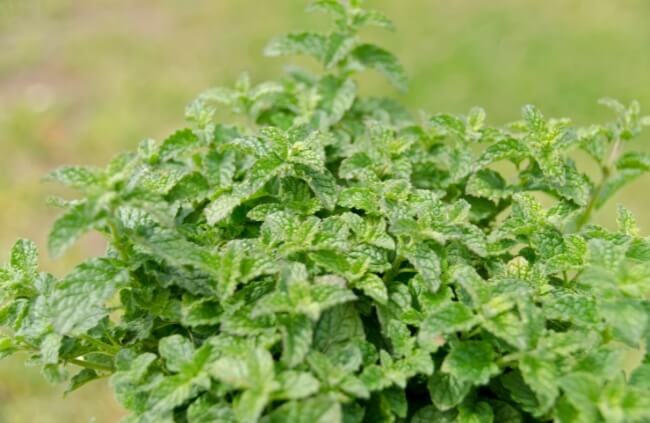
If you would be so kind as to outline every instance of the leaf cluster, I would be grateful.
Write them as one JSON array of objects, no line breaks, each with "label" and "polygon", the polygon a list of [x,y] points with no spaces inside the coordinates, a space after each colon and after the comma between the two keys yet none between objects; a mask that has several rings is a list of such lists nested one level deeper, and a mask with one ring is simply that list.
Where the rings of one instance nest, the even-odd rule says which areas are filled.
[{"label": "leaf cluster", "polygon": [[[521,120],[499,128],[487,125],[485,112],[477,107],[464,116],[437,114],[415,119],[394,99],[358,96],[357,75],[365,69],[380,71],[400,90],[406,87],[405,71],[393,55],[377,45],[360,42],[359,31],[367,24],[392,29],[390,20],[378,12],[362,9],[359,1],[318,0],[311,6],[334,19],[331,33],[295,32],[274,39],[265,50],[269,56],[306,54],[323,64],[321,75],[291,68],[283,79],[254,85],[245,75],[233,87],[208,90],[187,108],[187,125],[159,143],[145,139],[134,152],[119,155],[104,168],[63,167],[48,177],[82,193],[80,200],[53,199],[63,212],[50,233],[49,252],[57,257],[89,230],[103,234],[108,242],[106,256],[83,262],[61,280],[39,271],[36,247],[26,239],[17,242],[0,276],[0,358],[23,350],[52,382],[68,382],[70,392],[95,379],[109,377],[120,403],[132,413],[125,422],[359,423],[364,422],[649,422],[650,416],[650,239],[640,235],[630,211],[620,206],[616,231],[589,223],[591,217],[619,188],[650,169],[650,155],[628,151],[628,144],[650,120],[640,115],[639,105],[606,100],[617,116],[611,124],[577,127],[566,119],[548,119],[534,106],[524,106]],[[245,124],[227,124],[214,118],[218,107],[244,117]],[[600,173],[592,177],[579,168],[575,154],[588,155]],[[630,365],[632,355],[643,359]]]}]

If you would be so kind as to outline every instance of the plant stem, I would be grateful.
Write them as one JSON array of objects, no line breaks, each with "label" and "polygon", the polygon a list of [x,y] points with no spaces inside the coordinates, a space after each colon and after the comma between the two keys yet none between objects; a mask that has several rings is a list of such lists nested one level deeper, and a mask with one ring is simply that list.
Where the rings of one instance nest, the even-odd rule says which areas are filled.
[{"label": "plant stem", "polygon": [[614,143],[607,162],[601,167],[602,176],[601,180],[592,193],[591,197],[583,214],[578,217],[576,225],[576,231],[579,231],[585,224],[589,222],[598,202],[598,200],[611,174],[612,167],[618,156],[621,145],[620,139]]},{"label": "plant stem", "polygon": [[79,337],[89,343],[99,348],[103,351],[109,352],[113,355],[119,352],[120,348],[119,346],[111,345],[87,335],[83,335]]},{"label": "plant stem", "polygon": [[402,256],[398,255],[395,258],[389,271],[385,273],[383,279],[385,283],[388,283],[392,281],[399,273],[401,264],[402,264],[405,259]]},{"label": "plant stem", "polygon": [[120,236],[117,228],[113,221],[109,218],[107,220],[107,224],[109,228],[113,240],[112,244],[116,249],[118,253],[123,260],[128,261],[129,257],[128,253],[125,249]]},{"label": "plant stem", "polygon": [[77,366],[86,368],[99,371],[108,372],[112,373],[116,370],[112,367],[97,363],[90,362],[85,360],[75,359],[68,359],[67,362]]}]

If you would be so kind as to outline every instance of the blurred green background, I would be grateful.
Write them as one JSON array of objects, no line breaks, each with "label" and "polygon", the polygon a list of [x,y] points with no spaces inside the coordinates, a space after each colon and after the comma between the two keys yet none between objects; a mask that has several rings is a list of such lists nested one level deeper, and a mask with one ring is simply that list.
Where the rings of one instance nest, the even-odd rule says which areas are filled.
[{"label": "blurred green background", "polygon": [[[0,258],[2,262],[16,237],[31,237],[43,248],[48,229],[57,212],[45,206],[45,199],[58,189],[40,181],[45,172],[64,163],[105,164],[114,153],[134,146],[145,137],[161,139],[182,124],[184,106],[204,88],[232,83],[244,69],[257,81],[278,76],[283,68],[280,60],[262,58],[261,49],[271,36],[282,32],[323,26],[318,16],[303,14],[305,0],[138,0],[0,0]],[[557,0],[535,1],[507,0],[368,0],[368,4],[389,14],[399,27],[396,34],[370,30],[368,37],[387,46],[401,58],[411,78],[411,90],[400,99],[414,110],[464,112],[476,104],[486,107],[491,124],[517,119],[521,105],[535,103],[549,116],[571,116],[578,124],[610,119],[609,111],[597,105],[597,99],[609,95],[627,102],[638,98],[650,113],[650,2],[646,0]],[[21,357],[0,363],[0,423],[88,422],[93,415],[98,423],[113,423],[122,414],[105,382],[98,382],[62,400],[62,388],[45,385],[36,369],[24,368]],[[650,178],[645,177],[618,194],[614,202],[624,203],[635,213],[643,231],[650,229],[650,201],[646,195]],[[60,275],[83,256],[102,253],[103,243],[90,235],[63,259],[56,262],[42,256],[43,268]],[[365,91],[394,94],[380,78],[370,75],[361,82]],[[613,206],[595,216],[600,222],[611,221]],[[649,152],[650,130],[636,144]]]}]

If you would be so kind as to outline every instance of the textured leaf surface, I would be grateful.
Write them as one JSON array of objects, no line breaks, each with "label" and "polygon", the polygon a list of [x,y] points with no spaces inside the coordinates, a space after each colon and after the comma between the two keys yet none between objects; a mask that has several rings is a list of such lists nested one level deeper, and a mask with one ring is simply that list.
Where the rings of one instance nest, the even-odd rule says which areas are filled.
[{"label": "textured leaf surface", "polygon": [[121,153],[104,168],[65,166],[47,177],[75,190],[81,198],[49,201],[63,212],[51,231],[47,246],[52,256],[60,256],[87,232],[97,231],[107,244],[105,255],[83,262],[62,278],[41,272],[34,242],[18,240],[0,271],[0,359],[15,354],[40,368],[48,381],[68,384],[68,393],[89,382],[109,378],[130,423],[291,423],[558,422],[563,423],[646,422],[649,416],[650,308],[650,242],[630,210],[619,205],[616,222],[593,225],[593,214],[628,183],[650,170],[650,155],[634,151],[633,140],[650,121],[635,101],[628,105],[607,98],[604,102],[615,114],[611,122],[580,127],[568,119],[548,117],[536,106],[524,106],[520,121],[494,127],[481,107],[462,115],[440,113],[413,115],[394,98],[365,97],[365,70],[378,71],[399,89],[406,89],[405,70],[393,54],[364,40],[363,27],[394,28],[382,13],[364,8],[361,0],[315,0],[310,9],[325,13],[333,25],[325,31],[293,32],[273,39],[264,51],[271,56],[306,55],[316,60],[319,72],[291,67],[281,79],[255,82],[245,73],[231,86],[208,89],[186,108],[187,125],[158,142],[145,138],[132,153]]}]

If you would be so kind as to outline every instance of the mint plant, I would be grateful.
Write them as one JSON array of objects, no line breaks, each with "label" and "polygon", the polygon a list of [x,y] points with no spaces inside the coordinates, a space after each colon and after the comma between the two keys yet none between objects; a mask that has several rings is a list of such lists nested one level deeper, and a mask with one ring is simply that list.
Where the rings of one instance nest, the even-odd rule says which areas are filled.
[{"label": "mint plant", "polygon": [[[132,413],[124,422],[356,423],[361,422],[650,422],[650,239],[640,235],[630,211],[620,206],[615,231],[590,223],[591,217],[621,187],[650,169],[650,156],[627,148],[650,118],[641,116],[638,104],[605,100],[617,118],[610,124],[576,127],[567,119],[548,119],[534,106],[524,106],[521,120],[502,127],[487,126],[485,111],[475,107],[465,116],[438,114],[416,119],[394,99],[358,96],[357,76],[366,69],[382,72],[397,89],[406,89],[405,71],[394,56],[380,47],[360,41],[359,31],[370,25],[393,29],[391,21],[379,12],[361,8],[360,1],[318,0],[311,7],[330,16],[335,24],[329,33],[299,32],[274,38],[266,49],[267,56],[309,55],[323,66],[320,75],[293,68],[280,80],[253,85],[245,75],[233,87],[208,90],[187,108],[187,125],[160,143],[145,139],[134,152],[118,155],[106,168],[64,167],[51,173],[49,178],[81,192],[81,199],[52,201],[64,210],[48,237],[50,255],[59,256],[88,230],[104,234],[108,244],[105,256],[85,261],[60,280],[38,270],[38,254],[32,241],[18,240],[0,274],[0,357],[25,351],[51,382],[67,382],[70,392],[95,379],[109,378],[119,402]],[[580,154],[597,164],[600,175],[587,175],[574,159]],[[231,110],[237,125],[216,120],[216,110]]]}]

